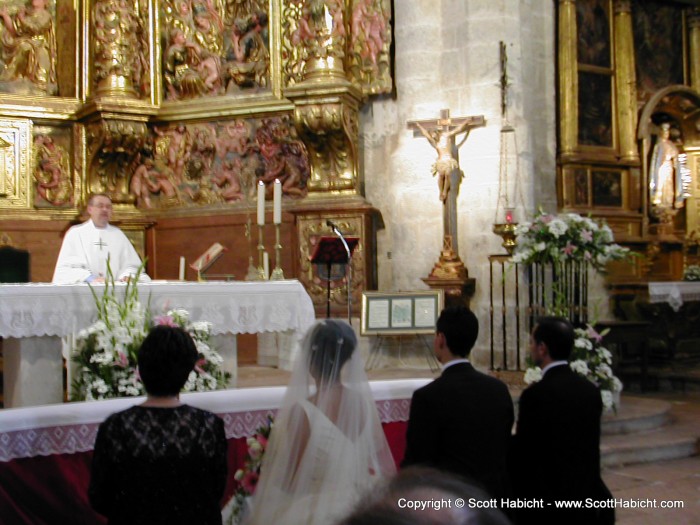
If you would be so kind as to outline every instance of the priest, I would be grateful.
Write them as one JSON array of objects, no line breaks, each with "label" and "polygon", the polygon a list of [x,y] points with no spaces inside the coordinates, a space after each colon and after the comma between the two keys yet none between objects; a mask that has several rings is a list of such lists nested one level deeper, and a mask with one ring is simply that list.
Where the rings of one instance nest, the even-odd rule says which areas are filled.
[{"label": "priest", "polygon": [[[90,195],[87,205],[87,212],[91,219],[70,228],[65,235],[54,272],[52,283],[63,284],[104,282],[107,272],[107,260],[115,280],[125,281],[135,276],[141,265],[141,261],[133,246],[124,233],[118,228],[109,224],[113,211],[111,199],[108,195],[99,193]],[[145,273],[141,273],[139,279],[145,281],[151,280]]]}]

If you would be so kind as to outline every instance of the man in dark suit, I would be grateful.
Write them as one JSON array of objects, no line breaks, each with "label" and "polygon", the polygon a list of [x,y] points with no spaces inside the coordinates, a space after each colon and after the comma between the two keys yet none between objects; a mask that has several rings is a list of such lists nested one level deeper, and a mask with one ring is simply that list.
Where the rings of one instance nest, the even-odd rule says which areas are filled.
[{"label": "man in dark suit", "polygon": [[614,523],[614,512],[591,509],[556,509],[555,500],[568,501],[602,500],[612,497],[600,477],[600,436],[602,405],[600,390],[592,383],[570,369],[568,361],[574,342],[574,328],[565,318],[545,317],[538,320],[530,339],[530,355],[533,362],[543,370],[543,378],[524,390],[520,398],[518,421],[510,457],[511,475],[515,497],[536,504],[531,508],[518,510],[516,522],[520,525],[535,524],[585,524]]},{"label": "man in dark suit", "polygon": [[420,464],[456,473],[481,486],[493,497],[499,498],[509,495],[509,485],[507,477],[506,454],[514,420],[513,402],[506,385],[497,379],[477,371],[467,358],[478,336],[478,322],[475,315],[465,306],[445,308],[437,321],[434,351],[443,368],[441,376],[431,383],[415,391],[412,398],[406,438],[407,446],[402,466]]}]

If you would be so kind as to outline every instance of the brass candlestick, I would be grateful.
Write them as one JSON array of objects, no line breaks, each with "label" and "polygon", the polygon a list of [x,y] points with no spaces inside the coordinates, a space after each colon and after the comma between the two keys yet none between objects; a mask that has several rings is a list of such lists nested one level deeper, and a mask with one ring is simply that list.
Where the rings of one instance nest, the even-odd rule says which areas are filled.
[{"label": "brass candlestick", "polygon": [[275,224],[276,239],[275,250],[276,258],[275,263],[275,267],[271,273],[270,280],[283,280],[284,276],[282,268],[280,267],[281,251],[282,246],[280,242],[280,224]]},{"label": "brass candlestick", "polygon": [[257,280],[266,280],[266,277],[264,269],[264,254],[263,231],[263,225],[259,225],[259,243],[257,247],[259,254],[259,262],[257,270]]}]

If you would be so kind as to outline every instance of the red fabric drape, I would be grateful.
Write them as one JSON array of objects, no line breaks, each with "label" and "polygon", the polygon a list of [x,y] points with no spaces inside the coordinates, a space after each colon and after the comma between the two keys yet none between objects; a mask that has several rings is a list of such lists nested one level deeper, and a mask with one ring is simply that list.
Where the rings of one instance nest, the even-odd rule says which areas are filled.
[{"label": "red fabric drape", "polygon": [[[92,510],[88,502],[87,491],[89,481],[92,452],[22,458],[0,463],[0,524],[6,525],[100,525],[107,522],[104,518]],[[247,449],[246,438],[229,438],[228,458],[229,472],[224,501],[228,499],[234,491],[237,484],[233,478],[235,471],[243,465]],[[392,422],[382,424],[394,458],[398,466],[404,455],[406,422]]]}]

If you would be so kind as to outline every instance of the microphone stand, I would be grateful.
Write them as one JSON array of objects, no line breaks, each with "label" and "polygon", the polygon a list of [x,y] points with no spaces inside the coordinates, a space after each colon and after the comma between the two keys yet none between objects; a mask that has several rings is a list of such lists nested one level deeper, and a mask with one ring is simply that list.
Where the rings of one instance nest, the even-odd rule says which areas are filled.
[{"label": "microphone stand", "polygon": [[348,322],[351,326],[351,272],[351,252],[347,243],[341,231],[329,220],[326,224],[331,227],[332,231],[338,236],[342,243],[345,249],[347,256],[346,276],[347,280],[347,293],[348,297],[347,301],[348,305]]}]

